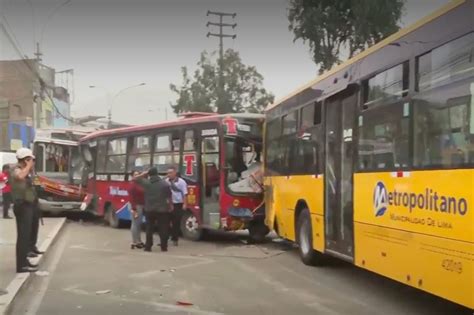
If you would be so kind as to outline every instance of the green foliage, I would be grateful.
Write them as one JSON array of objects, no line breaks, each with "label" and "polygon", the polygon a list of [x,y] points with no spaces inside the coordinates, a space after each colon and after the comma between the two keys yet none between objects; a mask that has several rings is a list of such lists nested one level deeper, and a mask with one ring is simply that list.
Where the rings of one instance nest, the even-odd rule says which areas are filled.
[{"label": "green foliage", "polygon": [[376,43],[399,29],[397,23],[402,16],[405,0],[290,0],[288,18],[290,23],[289,28],[295,34],[294,41],[299,39],[309,42],[314,62],[320,66],[320,73],[330,69],[335,64],[341,63],[340,56],[342,50],[347,50],[349,58],[358,52]]},{"label": "green foliage", "polygon": [[186,67],[182,67],[182,83],[179,87],[174,84],[170,84],[170,89],[178,95],[176,101],[170,104],[176,114],[190,111],[228,113],[235,112],[249,112],[256,113],[260,112],[269,104],[274,101],[274,96],[263,88],[263,76],[259,73],[255,67],[244,65],[237,51],[229,49],[225,52],[223,59],[223,92],[219,88],[219,66],[215,53],[210,54],[205,51],[201,53],[201,57],[197,65],[198,67],[191,78]]}]

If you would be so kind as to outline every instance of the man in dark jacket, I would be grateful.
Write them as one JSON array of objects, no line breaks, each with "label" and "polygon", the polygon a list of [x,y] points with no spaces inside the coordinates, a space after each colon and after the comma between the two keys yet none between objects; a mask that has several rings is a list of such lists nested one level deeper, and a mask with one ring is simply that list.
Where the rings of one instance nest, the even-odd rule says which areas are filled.
[{"label": "man in dark jacket", "polygon": [[[161,243],[160,244],[162,251],[167,251],[170,225],[170,213],[173,208],[171,197],[171,190],[169,184],[164,180],[159,177],[157,169],[153,167],[149,171],[139,175],[134,178],[135,181],[144,188],[146,227],[146,241],[144,251],[151,251],[153,244],[153,233],[156,225],[159,234]],[[148,179],[143,177],[148,174]]]}]

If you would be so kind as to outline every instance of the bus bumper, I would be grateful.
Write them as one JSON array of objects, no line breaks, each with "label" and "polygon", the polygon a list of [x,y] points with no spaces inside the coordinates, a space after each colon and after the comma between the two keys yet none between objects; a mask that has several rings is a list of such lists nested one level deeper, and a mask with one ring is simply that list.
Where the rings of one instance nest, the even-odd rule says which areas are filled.
[{"label": "bus bumper", "polygon": [[39,199],[39,209],[45,212],[58,213],[67,211],[68,212],[76,211],[80,211],[81,203],[82,202],[74,201],[50,201],[43,199]]}]

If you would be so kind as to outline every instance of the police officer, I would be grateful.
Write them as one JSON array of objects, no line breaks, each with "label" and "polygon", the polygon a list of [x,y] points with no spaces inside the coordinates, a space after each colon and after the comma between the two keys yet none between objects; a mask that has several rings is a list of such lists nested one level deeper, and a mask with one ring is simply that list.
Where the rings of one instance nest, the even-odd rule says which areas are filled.
[{"label": "police officer", "polygon": [[16,259],[16,268],[18,273],[27,272],[33,272],[37,271],[37,266],[29,262],[27,257],[28,253],[31,249],[31,238],[33,227],[33,217],[37,201],[37,197],[33,182],[32,173],[34,168],[35,158],[30,149],[24,148],[19,148],[16,153],[18,163],[14,168],[11,175],[11,188],[12,198],[14,205],[14,212],[16,220],[17,228]]}]

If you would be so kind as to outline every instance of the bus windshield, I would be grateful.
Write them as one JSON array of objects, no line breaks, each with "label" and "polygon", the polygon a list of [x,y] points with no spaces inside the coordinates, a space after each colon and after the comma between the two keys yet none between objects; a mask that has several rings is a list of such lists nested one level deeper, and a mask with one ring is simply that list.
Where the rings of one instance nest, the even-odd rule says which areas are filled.
[{"label": "bus windshield", "polygon": [[225,137],[225,158],[226,164],[225,173],[226,185],[230,192],[238,194],[257,193],[262,193],[261,151],[262,147],[261,143],[254,142],[240,137]]}]

